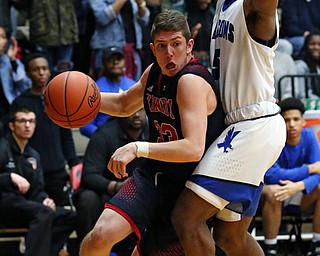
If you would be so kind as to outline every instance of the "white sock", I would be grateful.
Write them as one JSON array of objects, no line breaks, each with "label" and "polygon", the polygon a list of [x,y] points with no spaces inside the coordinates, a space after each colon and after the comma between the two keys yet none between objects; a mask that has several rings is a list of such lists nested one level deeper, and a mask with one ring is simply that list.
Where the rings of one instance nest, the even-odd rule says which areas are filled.
[{"label": "white sock", "polygon": [[313,236],[312,240],[313,242],[317,242],[320,241],[320,233],[317,233],[313,232]]},{"label": "white sock", "polygon": [[277,238],[273,238],[275,239],[266,239],[264,240],[264,244],[269,245],[276,245],[277,243]]}]

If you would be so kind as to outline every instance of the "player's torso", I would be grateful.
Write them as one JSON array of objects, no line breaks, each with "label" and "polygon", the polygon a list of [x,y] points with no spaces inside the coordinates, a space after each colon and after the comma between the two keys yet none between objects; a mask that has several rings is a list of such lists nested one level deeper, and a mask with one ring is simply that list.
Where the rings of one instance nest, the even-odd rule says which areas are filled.
[{"label": "player's torso", "polygon": [[[144,103],[149,122],[149,128],[150,134],[149,141],[154,142],[165,142],[183,139],[183,136],[179,111],[179,107],[176,99],[179,79],[183,74],[189,73],[196,74],[206,79],[210,79],[213,81],[210,73],[208,73],[206,68],[196,63],[189,63],[185,69],[173,77],[169,77],[161,75],[160,67],[155,63],[151,69],[145,90]],[[208,124],[213,124],[213,127],[208,127],[207,138],[208,145],[210,145],[213,141],[223,130],[223,113],[221,106],[219,106],[219,111],[215,111],[212,115],[208,117]],[[179,173],[179,168],[187,173],[193,171],[197,163],[172,163],[156,162],[157,167],[168,170],[172,170],[176,173]],[[211,119],[217,116],[221,119],[216,118],[217,124],[213,123]],[[218,95],[218,88],[214,88]]]},{"label": "player's torso", "polygon": [[164,142],[177,140],[182,138],[182,133],[178,105],[176,100],[177,88],[178,81],[177,77],[170,77],[162,75],[159,66],[155,67],[156,63],[151,69],[146,88],[144,98],[144,103],[146,112],[149,120],[150,128],[150,136],[149,140],[152,142]]},{"label": "player's torso", "polygon": [[252,39],[247,29],[243,8],[243,0],[239,0],[231,1],[228,5],[224,4],[225,0],[219,0],[217,6],[216,15],[213,22],[213,27],[211,41],[211,60],[214,78],[219,81],[223,105],[224,109],[227,114],[227,122],[230,123],[246,119],[249,119],[277,112],[277,108],[274,105],[275,100],[273,96],[275,91],[273,77],[274,73],[273,66],[274,49],[261,44]]}]

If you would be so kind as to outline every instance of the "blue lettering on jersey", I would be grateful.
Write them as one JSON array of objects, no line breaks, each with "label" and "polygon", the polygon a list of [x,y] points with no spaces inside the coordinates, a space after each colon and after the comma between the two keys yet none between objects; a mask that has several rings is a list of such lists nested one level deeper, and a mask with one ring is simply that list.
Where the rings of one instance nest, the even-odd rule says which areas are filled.
[{"label": "blue lettering on jersey", "polygon": [[230,22],[226,20],[219,20],[219,21],[216,26],[212,35],[212,39],[221,38],[223,38],[231,42],[232,44],[234,41],[234,25]]},{"label": "blue lettering on jersey", "polygon": [[227,150],[228,148],[232,150],[233,148],[231,144],[232,140],[241,132],[239,131],[235,131],[234,133],[234,127],[232,127],[227,133],[227,134],[223,142],[222,143],[218,143],[217,146],[219,148],[223,147],[224,149],[224,153],[225,153],[229,152]]}]

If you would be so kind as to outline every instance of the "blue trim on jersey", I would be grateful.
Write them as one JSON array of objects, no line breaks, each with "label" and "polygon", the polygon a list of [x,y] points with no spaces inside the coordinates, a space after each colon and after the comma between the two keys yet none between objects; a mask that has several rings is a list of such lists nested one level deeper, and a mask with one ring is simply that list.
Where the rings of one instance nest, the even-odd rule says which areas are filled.
[{"label": "blue trim on jersey", "polygon": [[201,175],[193,175],[188,179],[192,182],[200,186],[210,192],[230,202],[226,207],[228,209],[237,213],[247,216],[254,216],[256,212],[259,202],[263,186],[262,182],[258,187],[250,184],[246,184],[233,181],[229,181],[205,176]]},{"label": "blue trim on jersey", "polygon": [[238,0],[234,0],[228,1],[229,0],[225,1],[224,5],[223,6],[222,10],[225,11],[236,1]]}]

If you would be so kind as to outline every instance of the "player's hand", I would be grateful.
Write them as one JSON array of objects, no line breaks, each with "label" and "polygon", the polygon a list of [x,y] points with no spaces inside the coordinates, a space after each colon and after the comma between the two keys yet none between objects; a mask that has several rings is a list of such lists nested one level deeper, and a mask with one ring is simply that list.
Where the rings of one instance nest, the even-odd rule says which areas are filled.
[{"label": "player's hand", "polygon": [[294,195],[298,192],[303,190],[304,188],[304,183],[302,182],[293,182],[289,180],[280,180],[280,183],[284,186],[281,186],[278,188],[276,193],[274,194],[276,198],[276,200],[281,201],[283,201]]},{"label": "player's hand", "polygon": [[43,201],[43,205],[50,207],[51,209],[55,211],[56,210],[56,206],[54,202],[51,198],[45,198]]},{"label": "player's hand", "polygon": [[30,187],[30,183],[23,177],[16,173],[11,173],[11,179],[14,184],[18,187],[19,191],[23,194],[27,193]]},{"label": "player's hand", "polygon": [[130,143],[129,143],[124,146],[117,149],[111,157],[109,162],[108,164],[108,168],[117,178],[121,179],[128,176],[126,169],[127,164],[131,162],[136,156],[137,149],[135,143],[134,142]]}]

